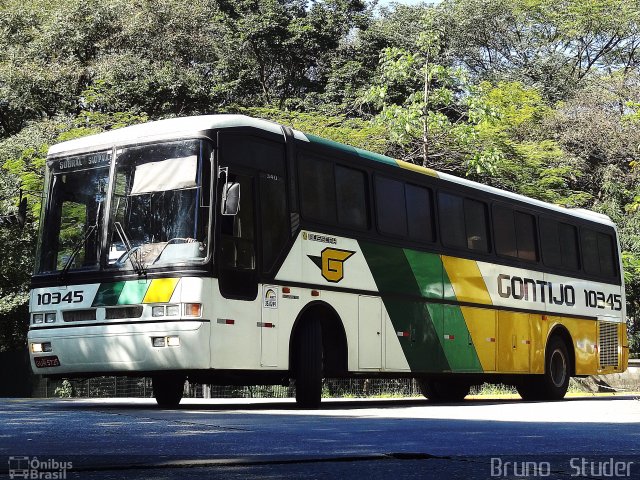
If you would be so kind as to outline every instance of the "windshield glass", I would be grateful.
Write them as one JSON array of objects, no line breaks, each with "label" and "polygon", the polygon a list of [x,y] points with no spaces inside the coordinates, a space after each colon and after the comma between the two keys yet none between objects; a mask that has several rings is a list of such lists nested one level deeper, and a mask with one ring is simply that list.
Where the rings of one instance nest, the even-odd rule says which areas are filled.
[{"label": "windshield glass", "polygon": [[109,179],[109,164],[111,152],[104,151],[89,154],[64,158],[49,163],[48,167],[51,180],[49,188],[50,195],[44,212],[43,231],[41,238],[38,272],[48,272],[75,269],[94,269],[99,267],[99,248],[101,236],[101,226]]},{"label": "windshield glass", "polygon": [[200,261],[207,257],[209,208],[209,189],[200,187],[210,183],[208,163],[209,155],[203,151],[202,143],[199,139],[124,148],[116,152],[115,182],[109,224],[108,267],[120,269],[132,269],[140,273],[146,269],[166,266],[171,264]]}]

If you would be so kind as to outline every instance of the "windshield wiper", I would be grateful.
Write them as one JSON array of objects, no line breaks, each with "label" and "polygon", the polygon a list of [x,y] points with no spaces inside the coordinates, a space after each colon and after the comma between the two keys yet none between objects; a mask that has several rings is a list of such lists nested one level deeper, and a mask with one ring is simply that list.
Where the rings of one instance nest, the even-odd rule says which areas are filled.
[{"label": "windshield wiper", "polygon": [[135,249],[140,247],[133,247],[124,229],[124,228],[120,222],[114,222],[114,227],[124,245],[125,245],[126,251],[123,257],[127,257],[130,261],[133,268],[136,273],[141,276],[145,274],[145,270],[143,262],[140,257],[139,252],[134,252]]},{"label": "windshield wiper", "polygon": [[60,277],[62,279],[68,271],[72,265],[73,261],[81,249],[89,239],[93,233],[97,230],[97,224],[93,224],[88,228],[86,233],[82,239],[74,246],[74,249],[71,254],[61,272]]}]

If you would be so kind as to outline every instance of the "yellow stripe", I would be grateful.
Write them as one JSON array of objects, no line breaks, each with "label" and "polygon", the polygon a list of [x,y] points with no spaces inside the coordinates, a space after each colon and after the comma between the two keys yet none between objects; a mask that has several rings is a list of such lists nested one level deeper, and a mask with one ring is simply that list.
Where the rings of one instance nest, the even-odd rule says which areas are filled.
[{"label": "yellow stripe", "polygon": [[492,301],[481,273],[476,261],[446,256],[442,256],[442,261],[456,297],[457,301],[491,305]]},{"label": "yellow stripe", "polygon": [[399,160],[396,160],[398,166],[405,169],[414,171],[419,173],[428,175],[434,177],[438,176],[436,171],[431,169],[427,168],[411,163]]},{"label": "yellow stripe", "polygon": [[164,303],[169,302],[174,291],[180,279],[172,278],[164,278],[162,279],[154,279],[149,287],[143,300],[143,303]]}]

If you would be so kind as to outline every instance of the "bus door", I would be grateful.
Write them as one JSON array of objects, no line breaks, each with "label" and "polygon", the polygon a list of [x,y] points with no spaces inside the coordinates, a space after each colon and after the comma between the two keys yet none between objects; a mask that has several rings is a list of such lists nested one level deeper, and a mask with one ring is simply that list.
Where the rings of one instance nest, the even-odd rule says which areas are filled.
[{"label": "bus door", "polygon": [[220,180],[220,199],[225,183],[237,183],[240,191],[239,209],[236,215],[222,215],[219,210],[219,232],[218,267],[220,292],[225,298],[244,300],[246,313],[242,321],[251,324],[260,345],[260,367],[277,367],[280,307],[279,300],[280,287],[267,283],[274,277],[289,238],[289,217],[287,205],[283,143],[249,135],[222,131],[218,136],[220,167],[228,169],[227,180],[223,176]]}]

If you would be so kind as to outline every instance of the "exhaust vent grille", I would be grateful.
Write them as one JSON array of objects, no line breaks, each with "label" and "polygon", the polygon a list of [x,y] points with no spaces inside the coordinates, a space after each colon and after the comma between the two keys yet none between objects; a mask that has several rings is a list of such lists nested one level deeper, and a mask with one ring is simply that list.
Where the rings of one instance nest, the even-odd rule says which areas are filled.
[{"label": "exhaust vent grille", "polygon": [[618,324],[611,322],[599,322],[599,342],[600,364],[600,368],[609,367],[618,367]]}]

